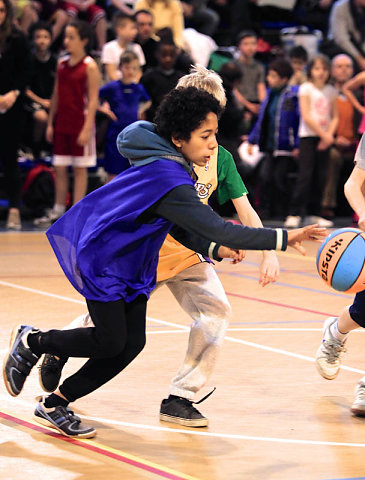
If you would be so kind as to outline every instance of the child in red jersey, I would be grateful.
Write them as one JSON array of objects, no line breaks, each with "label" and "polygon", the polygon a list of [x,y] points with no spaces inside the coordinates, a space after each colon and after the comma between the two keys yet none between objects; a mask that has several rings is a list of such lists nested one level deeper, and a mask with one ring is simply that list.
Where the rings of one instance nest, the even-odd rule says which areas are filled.
[{"label": "child in red jersey", "polygon": [[96,165],[95,131],[94,127],[95,115],[98,105],[98,92],[100,75],[97,64],[87,53],[91,31],[90,26],[84,21],[73,21],[66,28],[64,40],[68,55],[59,61],[56,81],[52,97],[46,134],[47,140],[54,143],[54,159],[53,163],[56,174],[56,195],[54,207],[43,217],[35,220],[35,225],[45,225],[51,223],[62,215],[65,211],[69,184],[68,173],[68,167],[72,165],[74,174],[73,195],[73,204],[85,196],[87,188],[87,168]]}]

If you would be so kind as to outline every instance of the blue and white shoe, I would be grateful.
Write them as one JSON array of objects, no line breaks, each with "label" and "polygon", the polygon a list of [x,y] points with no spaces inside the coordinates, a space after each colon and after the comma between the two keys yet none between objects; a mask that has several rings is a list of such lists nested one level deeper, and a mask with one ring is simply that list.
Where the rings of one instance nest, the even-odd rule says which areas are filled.
[{"label": "blue and white shoe", "polygon": [[75,438],[93,438],[96,434],[96,430],[92,427],[83,425],[81,419],[73,413],[70,407],[59,406],[50,408],[46,408],[44,404],[46,397],[43,396],[38,398],[39,402],[34,413],[34,420],[41,424],[54,429],[65,436]]},{"label": "blue and white shoe", "polygon": [[38,330],[30,326],[20,325],[13,329],[10,341],[10,347],[3,364],[3,376],[5,385],[10,395],[15,396],[19,395],[23,387],[25,382],[33,367],[38,361],[40,357],[32,352],[27,343],[27,334],[40,332]]}]

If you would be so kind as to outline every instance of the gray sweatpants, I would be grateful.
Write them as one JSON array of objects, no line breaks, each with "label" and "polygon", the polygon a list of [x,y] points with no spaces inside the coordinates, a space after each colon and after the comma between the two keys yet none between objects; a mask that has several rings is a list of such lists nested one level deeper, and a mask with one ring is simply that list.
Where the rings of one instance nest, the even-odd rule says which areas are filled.
[{"label": "gray sweatpants", "polygon": [[[217,358],[231,314],[231,308],[221,283],[212,265],[206,262],[202,262],[184,270],[172,278],[157,284],[155,291],[163,285],[168,287],[184,311],[192,317],[193,321],[190,331],[188,347],[185,358],[177,373],[170,383],[170,394],[183,397],[192,400],[195,393],[203,387],[209,378],[216,363]],[[89,313],[76,318],[66,329],[93,326]]]}]

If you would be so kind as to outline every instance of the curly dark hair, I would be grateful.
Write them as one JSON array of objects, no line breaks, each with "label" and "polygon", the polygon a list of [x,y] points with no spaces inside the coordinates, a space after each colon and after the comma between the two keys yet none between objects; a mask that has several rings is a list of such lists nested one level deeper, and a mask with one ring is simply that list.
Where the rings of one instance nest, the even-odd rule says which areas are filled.
[{"label": "curly dark hair", "polygon": [[173,136],[185,141],[189,140],[191,136],[191,132],[197,129],[205,119],[209,112],[215,113],[218,117],[221,114],[222,110],[218,101],[215,97],[203,90],[191,86],[186,88],[176,88],[166,95],[158,108],[154,118],[157,133],[164,138],[170,141]]}]

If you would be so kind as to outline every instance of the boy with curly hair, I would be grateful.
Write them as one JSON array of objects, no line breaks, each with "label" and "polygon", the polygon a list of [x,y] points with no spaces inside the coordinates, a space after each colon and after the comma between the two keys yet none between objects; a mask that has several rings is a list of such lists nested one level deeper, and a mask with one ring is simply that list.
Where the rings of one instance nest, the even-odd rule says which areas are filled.
[{"label": "boy with curly hair", "polygon": [[241,249],[284,250],[290,245],[303,252],[301,241],[326,236],[325,229],[313,226],[292,230],[253,228],[227,223],[200,201],[194,188],[195,176],[192,165],[206,167],[217,145],[216,138],[218,119],[221,109],[217,100],[207,92],[190,87],[173,90],[162,102],[155,119],[156,125],[143,121],[134,123],[122,131],[118,138],[119,151],[130,160],[132,166],[109,183],[88,195],[69,210],[47,232],[49,241],[66,276],[77,291],[84,296],[94,327],[42,332],[30,326],[22,325],[14,328],[9,352],[5,359],[3,372],[6,386],[11,395],[16,396],[20,393],[28,375],[43,353],[50,353],[59,357],[82,357],[90,359],[75,374],[65,380],[55,394],[41,398],[35,412],[36,420],[55,429],[67,436],[89,438],[97,433],[93,427],[85,426],[69,407],[69,403],[92,392],[120,373],[141,351],[145,344],[146,303],[150,293],[155,288],[158,253],[168,232],[186,246],[214,259],[231,258],[236,262],[242,259]]}]

